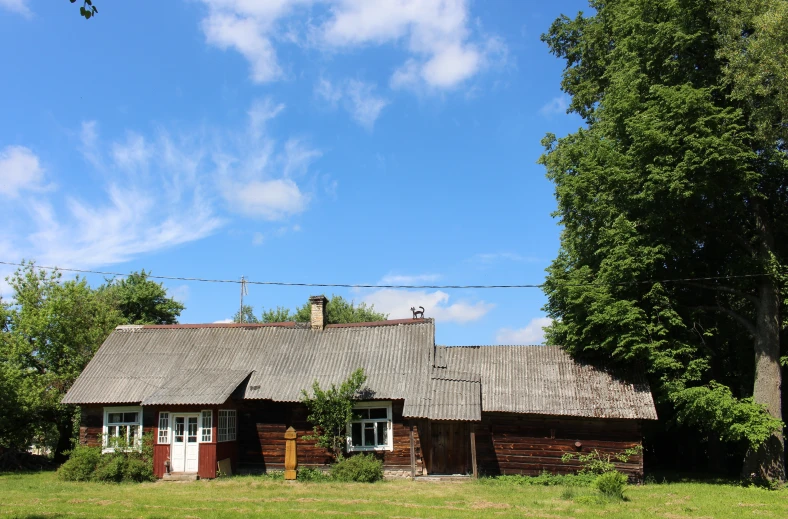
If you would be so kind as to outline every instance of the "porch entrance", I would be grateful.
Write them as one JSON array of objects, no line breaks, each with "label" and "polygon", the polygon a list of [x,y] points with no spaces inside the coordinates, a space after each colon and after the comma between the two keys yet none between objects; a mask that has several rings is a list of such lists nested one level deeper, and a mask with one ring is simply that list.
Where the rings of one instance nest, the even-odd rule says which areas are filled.
[{"label": "porch entrance", "polygon": [[172,441],[170,454],[172,467],[172,472],[191,473],[198,473],[199,450],[198,435],[198,414],[175,414],[174,416]]},{"label": "porch entrance", "polygon": [[470,431],[468,422],[448,421],[430,421],[430,452],[428,457],[429,463],[428,474],[435,475],[467,474],[471,472],[470,439]]}]

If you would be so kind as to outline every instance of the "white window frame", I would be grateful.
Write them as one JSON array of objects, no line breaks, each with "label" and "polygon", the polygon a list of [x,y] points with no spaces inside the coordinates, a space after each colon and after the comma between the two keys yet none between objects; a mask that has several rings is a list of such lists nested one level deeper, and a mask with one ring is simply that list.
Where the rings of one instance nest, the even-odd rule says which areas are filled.
[{"label": "white window frame", "polygon": [[[137,426],[137,431],[135,445],[123,450],[125,451],[136,450],[141,450],[143,427],[143,411],[141,406],[125,406],[121,407],[104,407],[102,441],[102,453],[116,452],[116,447],[112,447],[108,445],[109,441],[109,428],[116,425]],[[112,413],[127,413],[130,412],[136,412],[139,420],[135,423],[116,423],[113,425],[109,425],[109,415]],[[127,442],[128,440],[128,428],[127,430]]]},{"label": "white window frame", "polygon": [[[199,413],[198,428],[198,443],[213,443],[213,439],[212,428],[213,421],[212,410],[203,410]],[[206,428],[204,427],[206,418],[207,417],[210,425]]]},{"label": "white window frame", "polygon": [[158,429],[157,442],[160,445],[169,445],[171,437],[170,428],[170,411],[159,411]]},{"label": "white window frame", "polygon": [[219,409],[218,414],[217,442],[222,442],[235,441],[237,438],[237,411],[234,409]]},{"label": "white window frame", "polygon": [[364,428],[363,424],[369,422],[384,423],[383,419],[372,419],[352,420],[348,423],[346,432],[347,436],[347,452],[379,451],[393,451],[393,433],[392,410],[392,405],[391,401],[368,401],[355,403],[353,407],[355,411],[356,409],[375,408],[386,408],[388,417],[384,420],[387,428],[387,445],[373,446],[354,446],[352,442],[352,423],[362,423],[362,443],[364,436]]}]

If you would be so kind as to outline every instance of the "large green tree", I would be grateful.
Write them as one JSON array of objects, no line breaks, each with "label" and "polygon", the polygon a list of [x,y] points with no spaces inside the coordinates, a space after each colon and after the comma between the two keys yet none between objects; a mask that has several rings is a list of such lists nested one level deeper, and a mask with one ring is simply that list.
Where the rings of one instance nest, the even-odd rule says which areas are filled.
[{"label": "large green tree", "polygon": [[[341,296],[332,295],[326,307],[327,324],[341,324],[378,321],[387,320],[388,315],[374,311],[374,305],[368,305],[362,302],[357,305],[352,301],[348,301]],[[307,302],[293,311],[281,306],[274,309],[264,310],[260,318],[254,316],[252,307],[244,304],[243,313],[244,317],[243,322],[255,323],[260,322],[266,323],[294,321],[299,322],[309,322],[311,318],[311,303]],[[241,322],[240,315],[237,311],[232,321]]]},{"label": "large green tree", "polygon": [[0,301],[0,395],[3,411],[0,415],[0,447],[23,451],[37,437],[54,447],[56,461],[62,461],[64,451],[70,449],[76,410],[74,406],[60,404],[62,398],[112,330],[119,324],[173,324],[184,306],[168,298],[162,285],[148,279],[145,272],[133,273],[123,280],[109,282],[97,289],[92,289],[84,278],[63,281],[60,271],[48,272],[28,262],[7,279],[13,292],[11,302]]},{"label": "large green tree", "polygon": [[543,37],[552,52],[566,61],[561,87],[571,98],[569,110],[583,118],[586,126],[560,140],[549,134],[543,142],[547,150],[540,160],[554,184],[562,230],[560,252],[548,270],[546,311],[554,320],[547,341],[565,346],[572,355],[625,364],[638,360],[647,365],[657,397],[669,414],[663,420],[677,419],[725,440],[746,440],[750,446],[743,470],[768,479],[785,480],[780,359],[786,284],[785,266],[788,261],[788,158],[786,154],[786,10],[784,1],[594,0],[592,16],[559,17]]},{"label": "large green tree", "polygon": [[119,311],[128,324],[177,324],[177,319],[184,308],[183,304],[168,296],[166,290],[161,283],[157,283],[149,278],[150,274],[143,270],[139,272],[133,272],[124,278],[109,280],[98,289],[99,293],[108,303]]}]

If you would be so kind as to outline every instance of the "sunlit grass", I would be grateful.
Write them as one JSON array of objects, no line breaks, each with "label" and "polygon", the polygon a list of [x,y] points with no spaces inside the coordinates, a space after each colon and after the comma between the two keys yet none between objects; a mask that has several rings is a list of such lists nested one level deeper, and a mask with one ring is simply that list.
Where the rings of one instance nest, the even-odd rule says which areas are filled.
[{"label": "sunlit grass", "polygon": [[788,490],[772,491],[725,484],[695,483],[666,483],[626,487],[626,502],[613,502],[599,499],[591,488],[542,487],[469,481],[461,482],[427,482],[389,481],[373,484],[310,483],[291,483],[250,476],[210,481],[131,484],[71,483],[59,481],[53,472],[0,475],[0,518],[95,517],[164,518],[327,517],[464,518],[504,517],[581,518],[587,517],[622,518],[653,517],[673,519],[706,518],[788,518]]}]

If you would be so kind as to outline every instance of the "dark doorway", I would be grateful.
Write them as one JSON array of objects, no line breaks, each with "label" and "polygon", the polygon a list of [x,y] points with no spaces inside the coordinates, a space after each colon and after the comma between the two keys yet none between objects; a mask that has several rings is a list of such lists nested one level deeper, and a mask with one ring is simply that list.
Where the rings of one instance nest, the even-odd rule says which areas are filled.
[{"label": "dark doorway", "polygon": [[470,462],[470,431],[468,422],[444,421],[431,421],[430,426],[430,448],[428,474],[467,474],[471,471]]}]

